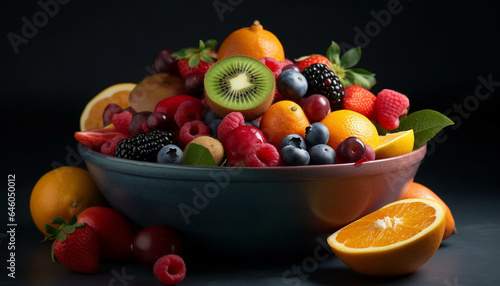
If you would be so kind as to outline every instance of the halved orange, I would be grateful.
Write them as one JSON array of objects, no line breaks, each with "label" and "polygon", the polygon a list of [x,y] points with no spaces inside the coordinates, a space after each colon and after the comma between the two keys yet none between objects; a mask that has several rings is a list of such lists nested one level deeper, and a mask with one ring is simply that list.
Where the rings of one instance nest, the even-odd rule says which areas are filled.
[{"label": "halved orange", "polygon": [[362,274],[373,276],[390,276],[401,275],[413,272],[431,259],[438,249],[445,229],[446,219],[445,211],[439,202],[430,199],[414,198],[393,202],[372,213],[367,215],[337,231],[328,237],[328,243],[338,258],[353,270]]},{"label": "halved orange", "polygon": [[111,103],[114,103],[123,108],[129,107],[129,96],[131,91],[135,88],[136,84],[134,83],[119,83],[111,86],[103,90],[87,103],[80,117],[80,131],[104,127],[103,118],[103,113],[107,105]]}]

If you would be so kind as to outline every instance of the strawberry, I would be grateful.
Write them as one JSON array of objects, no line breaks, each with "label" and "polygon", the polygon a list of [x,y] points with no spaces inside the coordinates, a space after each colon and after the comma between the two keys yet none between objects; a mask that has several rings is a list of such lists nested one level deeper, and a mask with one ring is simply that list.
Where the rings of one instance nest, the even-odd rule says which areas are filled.
[{"label": "strawberry", "polygon": [[331,63],[328,58],[322,55],[311,55],[309,56],[305,56],[298,58],[300,59],[295,59],[295,63],[299,68],[301,72],[312,64],[318,63],[319,64],[323,64],[327,66],[330,70]]},{"label": "strawberry", "polygon": [[191,74],[196,73],[200,73],[204,75],[217,59],[217,53],[215,50],[217,43],[215,40],[209,40],[205,42],[200,40],[198,48],[184,48],[178,51],[173,53],[172,56],[178,58],[178,66],[181,76],[185,79]]},{"label": "strawberry", "polygon": [[373,121],[377,121],[376,96],[368,90],[358,85],[352,85],[345,88],[344,93],[344,97],[342,101],[342,108],[350,110],[355,111],[364,115],[369,119]]},{"label": "strawberry", "polygon": [[77,215],[74,214],[70,221],[66,222],[61,217],[57,217],[52,220],[50,224],[60,225],[59,229],[47,224],[44,226],[49,234],[44,240],[53,240],[51,255],[54,262],[56,260],[61,264],[73,271],[80,273],[93,273],[97,271],[99,259],[99,244],[98,237],[94,229],[85,223],[77,223]]},{"label": "strawberry", "polygon": [[378,122],[381,126],[389,131],[395,129],[399,126],[399,117],[403,115],[407,114],[409,105],[409,99],[404,94],[388,89],[384,89],[378,93],[376,101],[376,106],[378,117]]},{"label": "strawberry", "polygon": [[74,134],[75,139],[81,144],[91,149],[96,151],[100,151],[102,145],[110,140],[116,136],[122,134],[114,128],[104,128],[102,129],[96,129],[84,131],[79,131]]}]

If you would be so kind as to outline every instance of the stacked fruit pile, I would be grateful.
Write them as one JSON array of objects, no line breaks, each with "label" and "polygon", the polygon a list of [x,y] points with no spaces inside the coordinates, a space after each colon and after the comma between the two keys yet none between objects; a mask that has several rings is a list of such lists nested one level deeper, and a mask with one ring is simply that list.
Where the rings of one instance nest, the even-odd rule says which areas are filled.
[{"label": "stacked fruit pile", "polygon": [[[237,30],[226,38],[217,53],[215,40],[200,41],[198,47],[182,49],[176,52],[162,50],[155,56],[152,64],[155,74],[136,84],[119,84],[106,89],[89,102],[81,116],[81,130],[74,135],[80,143],[104,154],[129,159],[170,164],[193,164],[193,160],[184,160],[188,151],[190,157],[203,157],[203,150],[215,160],[194,160],[196,164],[258,167],[275,166],[356,163],[402,155],[419,147],[426,141],[415,144],[414,126],[407,124],[404,129],[398,129],[400,120],[408,115],[409,99],[404,94],[385,88],[375,96],[369,89],[376,83],[374,74],[362,68],[353,68],[360,60],[361,50],[355,47],[341,55],[340,47],[333,41],[325,55],[304,56],[294,61],[285,58],[283,47],[275,35],[265,30],[257,20],[250,27]],[[189,148],[193,144],[204,148]]]},{"label": "stacked fruit pile", "polygon": [[[154,58],[152,66],[155,73],[137,84],[129,83],[116,84],[102,91],[87,104],[80,118],[80,130],[74,134],[78,142],[102,154],[126,159],[171,164],[241,167],[262,167],[361,163],[402,155],[422,146],[444,127],[453,123],[448,118],[430,109],[409,113],[409,98],[402,93],[384,88],[375,95],[370,89],[376,84],[374,73],[355,67],[361,58],[361,49],[354,48],[342,54],[339,46],[333,41],[325,54],[305,56],[292,61],[285,57],[283,47],[277,37],[256,21],[249,27],[237,30],[225,39],[218,50],[216,40],[200,41],[198,47],[176,51],[162,50]],[[112,209],[103,207],[104,201],[87,171],[78,168],[62,167],[49,172],[39,180],[31,195],[31,213],[36,225],[54,244],[54,258],[76,272],[95,272],[99,259],[122,259],[134,256],[145,265],[152,267],[159,280],[166,284],[181,282],[187,272],[179,253],[182,248],[177,234],[162,225],[144,229],[135,234],[127,219]],[[338,257],[353,269],[368,275],[399,275],[415,270],[432,257],[441,241],[454,233],[454,221],[449,209],[432,191],[413,182],[408,191],[401,195],[401,200],[385,207],[334,233],[328,241]]]}]

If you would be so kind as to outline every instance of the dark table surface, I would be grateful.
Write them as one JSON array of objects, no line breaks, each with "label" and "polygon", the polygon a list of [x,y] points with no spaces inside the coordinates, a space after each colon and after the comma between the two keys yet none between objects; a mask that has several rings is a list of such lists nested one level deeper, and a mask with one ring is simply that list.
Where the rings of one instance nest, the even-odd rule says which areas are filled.
[{"label": "dark table surface", "polygon": [[[431,4],[418,1],[310,1],[299,8],[285,1],[157,1],[92,3],[79,1],[48,1],[9,1],[2,17],[2,34],[7,36],[2,43],[2,100],[0,118],[2,125],[2,173],[5,179],[10,174],[16,174],[16,230],[15,234],[16,278],[7,277],[9,237],[7,233],[7,196],[2,197],[0,221],[0,285],[160,285],[150,270],[134,262],[102,262],[96,275],[78,275],[50,261],[50,244],[41,242],[42,236],[32,223],[29,208],[29,196],[36,181],[55,166],[75,164],[70,155],[77,145],[72,135],[78,128],[80,114],[87,102],[102,89],[118,82],[137,82],[147,75],[152,56],[161,49],[174,49],[196,45],[199,39],[215,38],[221,42],[232,30],[249,25],[256,18],[279,37],[290,59],[313,53],[324,53],[331,40],[347,45],[362,45],[363,57],[359,65],[377,74],[377,85],[372,89],[375,93],[384,88],[395,89],[409,95],[412,111],[431,108],[446,114],[456,122],[432,142],[415,180],[431,188],[447,203],[455,217],[458,233],[445,241],[432,259],[415,273],[396,278],[369,278],[353,272],[333,255],[303,275],[287,276],[288,271],[303,265],[309,255],[270,262],[237,260],[202,254],[191,254],[186,257],[188,273],[183,285],[500,285],[500,222],[498,172],[500,133],[498,129],[499,92],[500,82],[498,49],[494,44],[499,26],[495,1],[441,1]],[[37,29],[30,32],[24,28],[26,21],[37,23]],[[41,11],[48,11],[44,3],[52,3],[51,13],[44,18]],[[13,43],[13,33],[25,40]]]}]

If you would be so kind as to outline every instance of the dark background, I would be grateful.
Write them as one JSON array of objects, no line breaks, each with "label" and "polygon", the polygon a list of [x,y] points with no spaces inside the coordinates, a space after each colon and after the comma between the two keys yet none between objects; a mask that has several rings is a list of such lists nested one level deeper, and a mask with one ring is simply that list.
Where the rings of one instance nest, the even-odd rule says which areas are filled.
[{"label": "dark background", "polygon": [[[150,73],[148,68],[156,52],[162,49],[178,50],[183,47],[196,46],[199,39],[216,39],[221,43],[232,31],[250,25],[256,18],[282,41],[287,59],[315,53],[324,53],[332,40],[353,46],[362,45],[363,57],[358,65],[377,74],[377,85],[371,90],[375,93],[387,87],[405,93],[410,99],[412,111],[429,108],[448,114],[456,123],[454,127],[447,127],[441,135],[429,145],[430,149],[415,179],[430,187],[443,198],[454,212],[458,228],[483,217],[498,217],[498,186],[496,178],[499,155],[498,149],[499,137],[498,118],[500,81],[498,44],[499,12],[495,1],[322,1],[311,0],[298,2],[233,0],[197,1],[119,1],[93,2],[72,0],[64,4],[54,1],[42,1],[43,3],[57,3],[57,11],[51,16],[34,18],[44,10],[37,1],[8,1],[2,5],[1,77],[2,89],[1,118],[3,135],[2,162],[3,174],[17,174],[17,216],[22,232],[35,234],[29,211],[29,193],[39,177],[57,165],[84,165],[74,154],[76,143],[72,136],[79,128],[79,117],[87,102],[103,89],[119,82],[138,82]],[[40,27],[15,49],[9,40],[9,32],[23,37],[23,16],[31,23],[37,20]],[[474,206],[480,214],[472,219],[470,211]],[[487,87],[481,78],[493,83]]]}]

